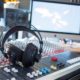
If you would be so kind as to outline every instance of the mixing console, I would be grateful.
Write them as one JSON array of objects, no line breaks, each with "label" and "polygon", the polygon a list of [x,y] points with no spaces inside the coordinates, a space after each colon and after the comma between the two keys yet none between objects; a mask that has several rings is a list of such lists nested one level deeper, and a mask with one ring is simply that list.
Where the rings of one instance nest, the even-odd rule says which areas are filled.
[{"label": "mixing console", "polygon": [[[74,80],[72,79],[73,75],[75,75],[80,74],[80,62],[76,62],[72,64],[70,64],[66,61],[72,59],[76,57],[76,58],[80,56],[80,54],[78,53],[72,53],[68,51],[67,51],[65,52],[64,52],[60,54],[54,54],[56,55],[46,57],[41,59],[39,63],[34,63],[36,64],[32,67],[28,68],[23,68],[18,65],[12,66],[14,65],[9,65],[1,68],[0,71],[0,80],[69,80],[67,79],[71,78],[71,80]],[[76,80],[78,80],[77,78]]]}]

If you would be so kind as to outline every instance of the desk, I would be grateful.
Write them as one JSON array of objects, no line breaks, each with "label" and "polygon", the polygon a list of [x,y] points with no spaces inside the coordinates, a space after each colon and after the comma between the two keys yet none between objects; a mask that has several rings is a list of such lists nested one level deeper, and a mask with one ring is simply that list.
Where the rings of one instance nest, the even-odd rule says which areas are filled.
[{"label": "desk", "polygon": [[75,52],[80,52],[80,48],[68,48],[67,50]]},{"label": "desk", "polygon": [[52,42],[53,46],[55,43],[55,45],[60,47],[66,50],[76,52],[80,52],[80,43],[74,42],[71,44],[67,43],[66,45],[64,42]]},{"label": "desk", "polygon": [[65,44],[64,41],[58,40],[60,39],[52,38],[43,38],[43,40],[47,41],[49,43],[59,47],[64,49],[67,50],[75,52],[80,52],[80,43],[78,42],[74,42],[70,44],[70,43]]},{"label": "desk", "polygon": [[62,43],[62,47],[66,49],[67,50],[75,52],[80,52],[80,43],[67,44]]}]

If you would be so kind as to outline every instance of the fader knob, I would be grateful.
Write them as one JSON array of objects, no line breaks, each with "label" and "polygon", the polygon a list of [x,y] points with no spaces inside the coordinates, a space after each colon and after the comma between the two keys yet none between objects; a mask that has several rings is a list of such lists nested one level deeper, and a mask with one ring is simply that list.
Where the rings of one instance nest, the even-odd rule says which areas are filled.
[{"label": "fader knob", "polygon": [[42,72],[38,70],[35,72],[39,74],[37,75],[42,75]]},{"label": "fader knob", "polygon": [[4,69],[4,71],[9,72],[10,72],[10,68],[9,70],[6,66]]},{"label": "fader knob", "polygon": [[32,73],[33,76],[37,77],[38,75],[38,73],[34,71]]},{"label": "fader knob", "polygon": [[18,69],[14,68],[11,69],[11,70],[16,73],[18,72]]},{"label": "fader knob", "polygon": [[31,73],[27,73],[27,77],[31,78],[35,78],[34,77]]},{"label": "fader knob", "polygon": [[12,80],[16,80],[16,78],[14,77],[12,78],[10,79]]}]

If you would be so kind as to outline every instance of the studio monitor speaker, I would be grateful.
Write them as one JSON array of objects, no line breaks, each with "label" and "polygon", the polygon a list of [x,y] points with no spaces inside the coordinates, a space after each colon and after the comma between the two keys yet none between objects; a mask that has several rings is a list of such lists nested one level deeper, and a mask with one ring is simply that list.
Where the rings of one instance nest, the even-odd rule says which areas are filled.
[{"label": "studio monitor speaker", "polygon": [[26,10],[18,9],[5,8],[5,9],[4,13],[5,21],[6,26],[11,27],[16,26],[20,26],[18,25],[23,26],[27,26],[28,24],[28,12]]}]

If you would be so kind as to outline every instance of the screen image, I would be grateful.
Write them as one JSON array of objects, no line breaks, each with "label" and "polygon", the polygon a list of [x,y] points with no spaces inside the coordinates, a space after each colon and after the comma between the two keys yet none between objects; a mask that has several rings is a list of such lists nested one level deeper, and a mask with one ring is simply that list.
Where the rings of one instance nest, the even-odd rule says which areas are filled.
[{"label": "screen image", "polygon": [[68,33],[74,33],[79,34],[80,32],[80,6],[78,5],[67,4],[59,3],[49,2],[33,1],[32,12],[31,21],[31,25],[35,26],[38,30],[43,31],[59,32]]}]

